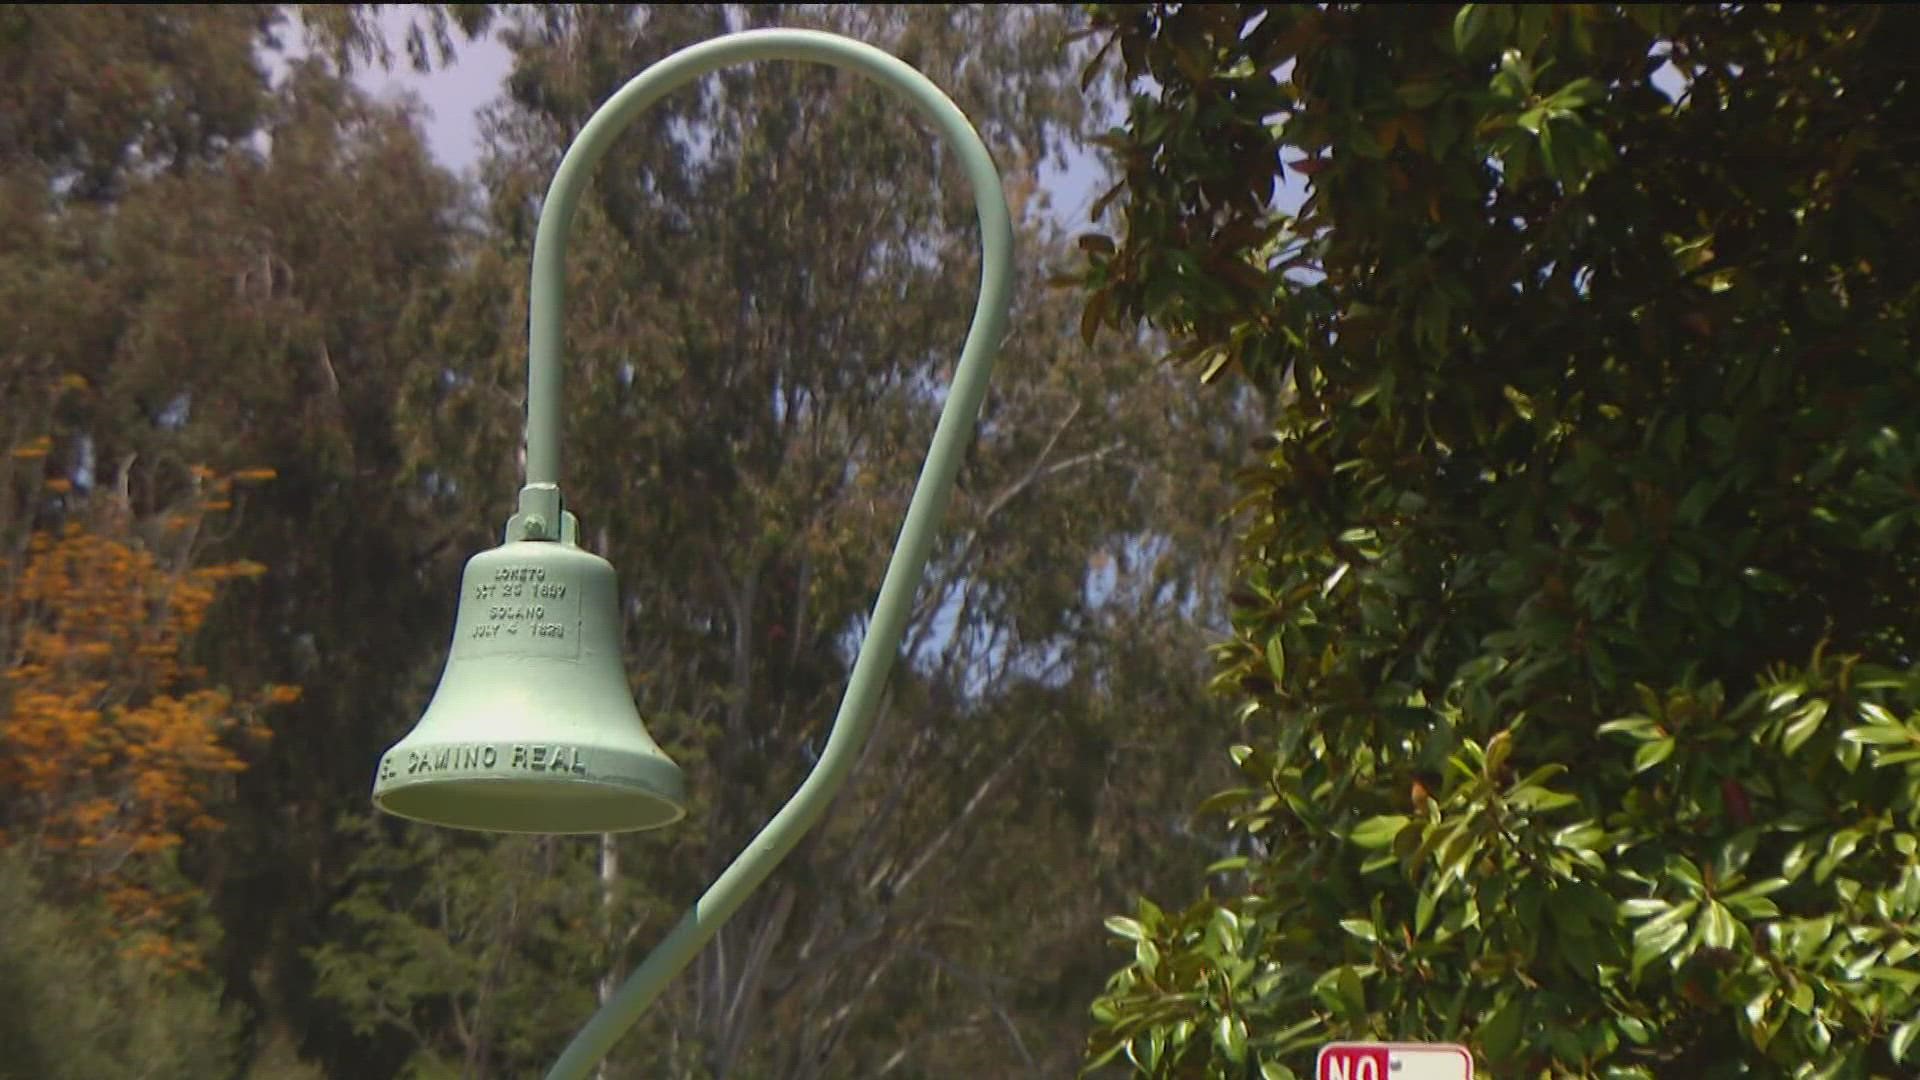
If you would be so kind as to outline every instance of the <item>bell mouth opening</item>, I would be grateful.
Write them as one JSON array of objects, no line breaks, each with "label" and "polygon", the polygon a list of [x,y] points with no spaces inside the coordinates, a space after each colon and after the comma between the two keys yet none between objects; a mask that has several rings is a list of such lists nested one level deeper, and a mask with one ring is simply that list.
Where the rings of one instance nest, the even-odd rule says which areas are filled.
[{"label": "bell mouth opening", "polygon": [[380,792],[374,800],[381,810],[400,817],[446,827],[489,832],[540,834],[592,834],[647,830],[671,825],[684,815],[684,807],[660,794],[640,788],[589,780],[573,780],[463,777],[419,781]]}]

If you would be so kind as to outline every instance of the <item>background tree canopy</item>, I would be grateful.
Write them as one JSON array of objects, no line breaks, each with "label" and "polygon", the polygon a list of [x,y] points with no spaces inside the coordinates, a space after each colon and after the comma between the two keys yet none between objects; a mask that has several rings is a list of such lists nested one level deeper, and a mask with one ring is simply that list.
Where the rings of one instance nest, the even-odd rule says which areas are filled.
[{"label": "background tree canopy", "polygon": [[[1920,18],[1906,6],[1285,5],[1099,5],[1097,41],[1122,65],[1133,95],[1126,125],[1108,138],[1125,169],[1117,238],[1085,237],[1089,325],[1152,323],[1208,378],[1236,371],[1270,395],[1273,427],[1243,481],[1233,638],[1218,649],[1218,687],[1239,702],[1238,785],[1202,803],[1241,839],[1244,853],[1209,869],[1209,898],[1179,910],[1146,904],[1108,924],[1131,958],[1098,1001],[1092,1054],[1158,1076],[1300,1076],[1329,1038],[1459,1039],[1497,1076],[1910,1076],[1920,1021],[1920,670],[1916,666],[1920,422],[1914,206],[1920,205],[1920,95],[1911,53]],[[1287,169],[1311,183],[1297,210],[1274,200]]]},{"label": "background tree canopy", "polygon": [[[416,718],[443,660],[461,563],[496,538],[519,481],[526,278],[537,199],[572,134],[616,85],[671,50],[734,28],[778,24],[835,28],[898,53],[952,92],[994,146],[1019,215],[1023,280],[1010,339],[873,745],[841,804],[614,1055],[609,1077],[1054,1076],[1074,1070],[1106,964],[1098,919],[1142,890],[1179,887],[1220,853],[1178,811],[1231,777],[1223,759],[1188,752],[1225,720],[1204,692],[1204,644],[1224,632],[1228,465],[1252,432],[1243,409],[1197,400],[1128,340],[1081,344],[1076,297],[1045,285],[1073,260],[1039,182],[1096,120],[1069,38],[1077,13],[1050,7],[446,5],[385,17],[370,6],[12,7],[1,13],[0,504],[0,751],[1,1073],[65,1060],[83,1077],[156,1076],[520,1077],[540,1072],[590,1010],[798,783],[837,699],[964,326],[977,273],[970,207],[928,130],[853,77],[792,64],[733,71],[675,96],[626,137],[594,179],[572,249],[567,491],[591,543],[622,570],[629,670],[652,729],[691,772],[698,803],[672,833],[613,841],[488,840],[370,818],[371,765]],[[365,95],[351,74],[390,63],[446,64],[475,33],[498,34],[513,62],[476,177],[451,177],[426,153],[417,114]]]}]

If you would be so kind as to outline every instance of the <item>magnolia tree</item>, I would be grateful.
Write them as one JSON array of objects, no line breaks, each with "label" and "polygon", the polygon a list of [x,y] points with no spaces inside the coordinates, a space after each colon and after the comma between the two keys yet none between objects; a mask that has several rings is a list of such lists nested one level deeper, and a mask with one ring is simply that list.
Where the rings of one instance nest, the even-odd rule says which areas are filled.
[{"label": "magnolia tree", "polygon": [[[1919,1070],[1920,760],[1920,604],[1916,260],[1908,244],[1920,198],[1920,89],[1910,52],[1920,19],[1905,7],[1098,5],[1093,21],[1135,89],[1128,124],[1109,139],[1126,174],[1113,199],[1118,236],[1085,236],[1088,326],[1153,324],[1209,379],[1243,376],[1271,396],[1271,431],[1246,471],[1234,634],[1217,648],[1220,689],[1241,700],[1237,786],[1200,806],[1241,853],[1212,867],[1200,902],[1108,921],[1130,957],[1097,1002],[1090,1056],[1158,1076],[1295,1077],[1328,1039],[1461,1040],[1493,1076],[1906,1076]],[[1275,197],[1289,170],[1307,177],[1310,196],[1293,211]]]}]

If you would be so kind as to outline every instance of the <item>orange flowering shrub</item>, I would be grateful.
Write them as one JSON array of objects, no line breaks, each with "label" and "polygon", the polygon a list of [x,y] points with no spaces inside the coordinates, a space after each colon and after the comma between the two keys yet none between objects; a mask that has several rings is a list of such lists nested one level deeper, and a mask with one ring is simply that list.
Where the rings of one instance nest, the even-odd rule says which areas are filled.
[{"label": "orange flowering shrub", "polygon": [[192,890],[153,869],[191,834],[219,830],[218,806],[234,775],[246,767],[239,750],[269,734],[259,717],[262,708],[298,699],[298,687],[270,686],[239,700],[228,690],[200,685],[206,674],[188,663],[185,652],[224,585],[265,572],[258,563],[234,562],[199,568],[169,566],[137,542],[69,524],[57,533],[35,533],[10,591],[0,595],[0,611],[13,652],[0,685],[0,821],[11,826],[10,841],[60,864],[60,876],[86,885],[105,902],[118,930],[136,936],[142,951],[175,954],[167,929],[181,921]]}]

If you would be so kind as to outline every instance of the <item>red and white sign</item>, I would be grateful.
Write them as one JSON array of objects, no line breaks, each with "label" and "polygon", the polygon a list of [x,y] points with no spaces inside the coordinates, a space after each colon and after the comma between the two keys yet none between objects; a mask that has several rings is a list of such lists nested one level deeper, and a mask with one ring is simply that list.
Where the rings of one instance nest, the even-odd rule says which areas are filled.
[{"label": "red and white sign", "polygon": [[1428,1043],[1335,1043],[1321,1047],[1316,1062],[1316,1080],[1473,1080],[1473,1059],[1465,1047],[1454,1044]]}]

